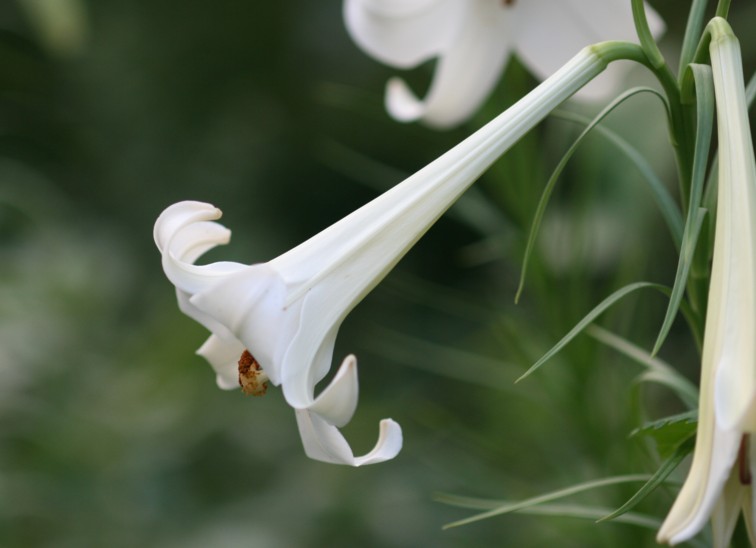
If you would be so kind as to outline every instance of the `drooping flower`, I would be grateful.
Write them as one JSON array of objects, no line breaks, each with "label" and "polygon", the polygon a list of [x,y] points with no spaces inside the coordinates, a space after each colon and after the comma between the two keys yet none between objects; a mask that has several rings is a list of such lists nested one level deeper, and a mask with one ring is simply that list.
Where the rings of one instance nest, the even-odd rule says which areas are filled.
[{"label": "drooping flower", "polygon": [[751,534],[756,524],[751,477],[756,468],[756,332],[756,170],[745,96],[740,52],[738,42],[724,19],[716,18],[708,25],[711,36],[710,52],[717,108],[719,150],[718,199],[714,253],[703,348],[698,429],[692,464],[687,478],[657,537],[659,541],[674,544],[687,540],[699,532],[711,517],[715,546],[728,547],[739,514],[742,509]]},{"label": "drooping flower", "polygon": [[[541,81],[556,70],[576,51],[589,44],[607,40],[636,40],[630,2],[626,0],[345,0],[344,11],[346,26],[354,41],[367,53],[385,64],[402,69],[413,68],[434,58],[438,59],[433,79],[424,99],[419,99],[401,78],[390,78],[386,91],[386,106],[392,116],[401,122],[421,120],[435,127],[450,127],[467,119],[490,94],[502,73],[510,56],[514,53]],[[590,97],[602,96],[615,87],[617,76],[606,80],[606,74],[602,82],[595,82],[580,94],[591,90]],[[661,35],[665,26],[654,10],[646,8],[650,27],[654,35]]]},{"label": "drooping flower", "polygon": [[360,466],[393,458],[403,445],[400,426],[389,418],[381,422],[381,434],[374,450],[364,456],[356,458],[338,429],[350,420],[357,404],[357,368],[354,356],[347,357],[329,385],[316,396],[316,386],[329,373],[337,330],[347,314],[382,279],[425,232],[496,159],[559,104],[601,72],[611,60],[629,53],[626,44],[601,44],[584,49],[557,72],[511,108],[433,162],[361,208],[291,250],[267,262],[250,265],[227,261],[195,266],[194,262],[206,251],[229,240],[230,232],[216,221],[222,213],[207,203],[181,202],[167,208],[156,221],[154,235],[166,275],[176,287],[180,309],[213,333],[198,352],[214,366],[220,388],[234,388],[239,380],[237,365],[244,352],[242,384],[254,391],[267,381],[282,388],[285,399],[295,410],[306,454],[316,460]]}]

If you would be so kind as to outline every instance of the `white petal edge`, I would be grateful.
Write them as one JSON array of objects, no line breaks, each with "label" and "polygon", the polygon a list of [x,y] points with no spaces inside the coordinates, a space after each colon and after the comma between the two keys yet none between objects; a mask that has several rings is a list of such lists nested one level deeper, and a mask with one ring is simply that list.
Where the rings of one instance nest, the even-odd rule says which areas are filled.
[{"label": "white petal edge", "polygon": [[506,24],[509,12],[500,8],[498,4],[491,2],[476,5],[460,12],[458,16],[457,26],[449,44],[441,51],[430,87],[424,99],[419,99],[401,79],[391,79],[387,85],[386,94],[386,108],[395,119],[406,122],[422,119],[428,125],[439,128],[447,128],[459,124],[477,110],[492,90],[501,75],[510,51],[510,42],[505,37]]},{"label": "white petal edge", "polygon": [[[308,407],[309,410],[317,414],[334,426],[342,427],[350,421],[357,407],[359,389],[357,371],[357,361],[355,355],[349,355],[343,362],[330,384],[322,391]],[[288,402],[293,405],[291,401]]]},{"label": "white petal edge", "polygon": [[355,43],[365,52],[380,62],[399,68],[412,68],[437,55],[447,46],[456,26],[460,4],[454,0],[416,0],[407,2],[392,0],[388,2],[379,0],[345,0],[343,13],[346,27]]},{"label": "white petal edge", "polygon": [[401,428],[393,419],[385,419],[380,422],[380,431],[378,440],[374,448],[368,453],[360,457],[354,457],[349,445],[336,427],[327,423],[323,418],[307,410],[296,410],[296,417],[305,452],[309,458],[329,463],[349,465],[355,467],[383,462],[394,458],[401,450],[403,442]]},{"label": "white petal edge", "polygon": [[225,340],[215,335],[211,335],[197,351],[196,353],[208,361],[216,373],[216,380],[218,387],[225,390],[239,389],[238,362],[242,353],[245,349],[243,345],[237,340]]}]

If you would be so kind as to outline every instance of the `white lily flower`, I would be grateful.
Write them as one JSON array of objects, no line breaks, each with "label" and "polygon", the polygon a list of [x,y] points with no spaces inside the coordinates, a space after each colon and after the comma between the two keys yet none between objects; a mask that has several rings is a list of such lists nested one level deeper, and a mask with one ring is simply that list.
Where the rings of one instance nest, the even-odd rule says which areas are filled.
[{"label": "white lily flower", "polygon": [[[401,78],[390,78],[386,91],[386,108],[395,119],[407,122],[421,120],[434,127],[450,127],[462,122],[476,110],[493,90],[510,56],[514,54],[542,81],[565,62],[572,53],[589,44],[607,40],[637,41],[629,0],[344,0],[344,15],[346,26],[354,41],[367,53],[385,64],[402,69],[413,68],[434,58],[439,58],[433,79],[425,99],[419,99]],[[591,91],[588,97],[602,97],[615,88],[619,74],[596,83],[580,92]],[[661,35],[665,26],[656,12],[646,8],[649,25],[654,35]]]},{"label": "white lily flower", "polygon": [[286,401],[294,408],[306,453],[314,459],[357,466],[394,458],[403,445],[400,426],[389,418],[381,422],[381,436],[372,452],[356,458],[338,429],[350,420],[358,401],[356,358],[348,356],[329,385],[315,397],[315,386],[326,376],[330,368],[337,330],[347,314],[386,274],[457,198],[504,152],[564,100],[602,71],[610,60],[629,51],[627,46],[610,44],[585,48],[561,69],[507,111],[430,164],[379,197],[293,249],[268,262],[249,266],[233,262],[219,262],[201,266],[193,264],[204,252],[229,240],[230,232],[215,221],[222,213],[213,206],[198,202],[181,202],[166,209],[156,221],[154,234],[166,275],[176,287],[181,310],[208,328],[213,334],[199,351],[216,369],[219,387],[230,388],[238,383],[237,363],[247,348],[254,355],[243,358],[244,384],[254,391],[267,381],[282,388]]},{"label": "white lily flower", "polygon": [[660,542],[679,543],[697,534],[711,517],[713,526],[715,546],[728,547],[741,508],[751,532],[754,528],[751,477],[756,468],[756,322],[756,168],[747,111],[739,45],[725,20],[717,18],[708,26],[712,35],[710,49],[717,108],[719,151],[718,204],[712,273],[710,284],[702,363],[698,432],[690,472],[657,537]]}]

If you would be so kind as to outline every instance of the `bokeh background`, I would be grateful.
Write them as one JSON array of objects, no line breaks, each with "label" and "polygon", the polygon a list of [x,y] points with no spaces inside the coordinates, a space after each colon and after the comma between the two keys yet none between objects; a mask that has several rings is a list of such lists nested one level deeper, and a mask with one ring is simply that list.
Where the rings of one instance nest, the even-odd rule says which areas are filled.
[{"label": "bokeh background", "polygon": [[[0,545],[11,547],[267,547],[652,546],[655,531],[630,525],[514,514],[444,531],[441,526],[473,512],[434,501],[438,492],[515,501],[604,476],[653,472],[660,462],[648,440],[629,436],[644,420],[684,410],[671,392],[635,383],[641,367],[587,335],[579,337],[535,375],[515,386],[514,381],[598,302],[622,285],[639,280],[672,283],[677,256],[649,191],[633,165],[600,135],[589,138],[566,169],[550,205],[520,304],[513,304],[529,223],[548,176],[582,127],[550,118],[493,167],[347,319],[337,340],[336,360],[353,351],[360,362],[361,404],[345,433],[359,454],[374,444],[379,419],[391,416],[404,428],[405,448],[394,462],[358,469],[321,464],[304,457],[292,412],[276,388],[260,399],[217,390],[210,367],[194,354],[207,333],[179,312],[152,240],[152,223],[165,206],[182,199],[206,200],[221,208],[234,241],[208,256],[250,262],[266,261],[327,226],[430,161],[530,89],[535,83],[514,60],[501,87],[465,127],[443,132],[393,122],[382,109],[382,86],[395,71],[380,65],[355,48],[342,25],[340,0],[270,2],[135,0],[47,1],[52,18],[34,0],[0,2]],[[617,110],[606,123],[641,150],[674,193],[676,173],[660,106],[651,96],[640,96]],[[660,294],[634,293],[600,319],[601,325],[647,349],[652,345],[667,303]],[[676,325],[660,356],[696,380],[699,357],[683,323]],[[669,0],[653,2],[671,27],[662,46],[675,59],[689,2]],[[747,66],[754,67],[754,3],[734,0],[732,22],[742,39]],[[638,488],[637,484],[604,488],[569,499],[580,504],[616,509]],[[637,509],[660,520],[673,500],[674,490],[659,490]],[[426,87],[432,64],[404,75],[419,89]],[[567,107],[594,114],[601,104]]]}]

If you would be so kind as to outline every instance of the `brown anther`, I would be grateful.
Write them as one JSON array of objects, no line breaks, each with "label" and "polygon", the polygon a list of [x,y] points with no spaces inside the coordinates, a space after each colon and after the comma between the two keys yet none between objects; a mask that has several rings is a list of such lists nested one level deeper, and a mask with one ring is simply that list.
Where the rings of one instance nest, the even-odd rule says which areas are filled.
[{"label": "brown anther", "polygon": [[744,434],[741,439],[738,455],[738,470],[740,483],[743,485],[751,485],[752,481],[752,476],[750,466],[749,451],[750,441],[749,443],[750,434]]},{"label": "brown anther", "polygon": [[502,0],[502,5],[505,7],[509,7],[514,5],[516,0]]},{"label": "brown anther", "polygon": [[261,396],[265,394],[267,390],[267,383],[268,377],[262,370],[260,365],[247,349],[242,354],[238,362],[239,384],[246,395]]}]

